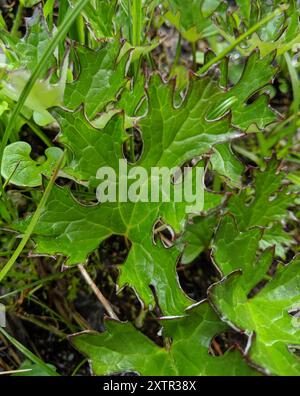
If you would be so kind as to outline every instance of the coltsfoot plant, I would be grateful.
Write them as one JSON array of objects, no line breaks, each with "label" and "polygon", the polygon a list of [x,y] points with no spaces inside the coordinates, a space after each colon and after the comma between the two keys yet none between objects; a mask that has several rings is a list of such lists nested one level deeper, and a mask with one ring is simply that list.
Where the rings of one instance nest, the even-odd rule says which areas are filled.
[{"label": "coltsfoot plant", "polygon": [[[26,357],[25,361],[0,360],[0,369],[20,375],[103,375],[132,372],[142,375],[213,376],[300,375],[300,317],[299,202],[300,171],[299,136],[299,52],[300,46],[299,5],[297,1],[134,0],[24,1],[15,3],[5,2],[0,20],[1,66],[0,115],[1,217],[0,301],[6,305],[8,329],[0,328],[0,343],[6,339]],[[10,324],[13,316],[24,330],[34,332],[42,341],[37,345],[19,337]],[[45,351],[51,334],[50,350],[60,340],[64,340],[64,353],[54,358]]]}]

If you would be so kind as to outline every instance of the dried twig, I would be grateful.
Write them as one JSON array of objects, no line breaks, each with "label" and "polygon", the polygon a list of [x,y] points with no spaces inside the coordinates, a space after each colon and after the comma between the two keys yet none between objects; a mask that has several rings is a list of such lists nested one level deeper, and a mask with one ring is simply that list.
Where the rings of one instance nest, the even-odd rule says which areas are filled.
[{"label": "dried twig", "polygon": [[91,288],[95,294],[98,299],[101,303],[110,317],[114,319],[119,321],[119,319],[115,313],[114,313],[113,309],[108,300],[104,297],[102,293],[93,281],[83,265],[79,264],[78,267],[84,279]]}]

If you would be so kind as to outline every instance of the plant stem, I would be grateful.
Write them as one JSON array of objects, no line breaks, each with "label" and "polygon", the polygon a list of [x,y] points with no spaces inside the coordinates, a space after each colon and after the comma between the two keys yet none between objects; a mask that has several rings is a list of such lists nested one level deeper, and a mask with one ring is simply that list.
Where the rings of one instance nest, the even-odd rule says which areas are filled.
[{"label": "plant stem", "polygon": [[76,19],[76,25],[78,38],[78,42],[83,45],[85,44],[85,37],[84,22],[83,17],[81,15],[77,15],[79,16]]},{"label": "plant stem", "polygon": [[198,74],[203,74],[207,71],[208,71],[211,66],[217,63],[221,60],[237,46],[242,42],[249,36],[255,32],[261,27],[267,23],[275,17],[281,14],[281,12],[285,10],[285,9],[284,5],[275,10],[269,15],[268,15],[260,21],[258,22],[243,34],[241,35],[227,47],[218,55],[212,59],[202,67],[198,70]]},{"label": "plant stem", "polygon": [[[39,62],[34,69],[31,76],[22,91],[14,109],[11,115],[3,137],[0,148],[0,170],[2,165],[3,153],[14,127],[16,119],[17,119],[25,103],[27,98],[40,75],[48,60],[52,55],[57,46],[60,42],[66,35],[69,29],[80,13],[85,6],[90,0],[82,0],[77,2],[74,8],[69,11],[66,16],[63,23],[60,26],[58,30],[47,46]],[[2,185],[2,179],[0,176],[0,185]]]},{"label": "plant stem", "polygon": [[21,319],[21,320],[26,321],[47,331],[54,334],[58,337],[62,339],[66,339],[67,335],[58,329],[54,326],[53,325],[49,325],[30,315],[23,315],[19,313],[15,313],[15,315]]},{"label": "plant stem", "polygon": [[0,11],[0,28],[6,30],[7,30],[7,26],[2,14],[2,11]]},{"label": "plant stem", "polygon": [[130,43],[134,44],[133,43],[133,37],[132,26],[132,22],[131,5],[131,0],[127,0],[127,7],[128,15],[127,13],[128,19],[129,35],[129,39]]},{"label": "plant stem", "polygon": [[44,14],[45,19],[48,19],[49,29],[51,32],[53,28],[53,12],[55,0],[47,0],[43,8]]},{"label": "plant stem", "polygon": [[[220,27],[216,26],[217,29],[219,34],[227,41],[231,44],[235,41],[235,38],[232,37],[226,32],[222,29]],[[238,51],[239,51],[242,56],[248,56],[248,52],[243,49],[239,46],[236,46]]]},{"label": "plant stem", "polygon": [[288,53],[285,53],[284,55],[287,65],[291,80],[292,87],[293,93],[293,109],[295,114],[297,114],[299,109],[300,103],[300,86],[299,81],[298,74],[292,63],[291,59]]},{"label": "plant stem", "polygon": [[[131,16],[131,36],[132,34],[131,40],[133,47],[137,47],[141,45],[142,27],[142,0],[131,0],[130,3],[131,7],[130,8],[129,13]],[[140,60],[138,60],[134,62],[134,76],[137,77],[138,72],[140,64]]]},{"label": "plant stem", "polygon": [[192,42],[192,59],[193,63],[192,67],[193,71],[195,71],[197,66],[196,51],[196,43],[194,42]]},{"label": "plant stem", "polygon": [[43,141],[46,146],[48,147],[52,147],[54,146],[50,139],[45,135],[45,134],[33,121],[26,118],[22,115],[21,116],[21,117],[35,134],[39,137],[41,141]]},{"label": "plant stem", "polygon": [[86,358],[84,359],[76,366],[71,375],[71,376],[75,376],[82,366],[87,362],[88,362],[88,359]]},{"label": "plant stem", "polygon": [[11,35],[14,37],[18,37],[18,31],[20,27],[22,20],[22,15],[24,7],[22,3],[20,1],[19,4],[16,16],[15,17],[14,23],[11,31]]},{"label": "plant stem", "polygon": [[180,33],[179,32],[178,39],[176,48],[176,52],[172,68],[171,69],[170,74],[171,78],[174,74],[176,68],[179,62],[179,61],[181,54],[181,45],[182,37]]},{"label": "plant stem", "polygon": [[81,263],[78,267],[84,279],[91,288],[98,299],[108,314],[111,318],[116,320],[119,321],[118,317],[117,316],[114,312],[108,300],[107,300],[99,289],[93,281],[88,273],[82,264]]},{"label": "plant stem", "polygon": [[49,197],[51,191],[63,162],[65,154],[65,152],[58,161],[53,173],[43,195],[33,216],[24,234],[22,239],[10,259],[2,269],[0,272],[0,281],[1,283],[18,258],[29,239],[39,219],[41,213]]},{"label": "plant stem", "polygon": [[269,154],[269,152],[267,146],[267,141],[263,133],[261,132],[259,132],[256,134],[260,149],[261,154],[263,157],[267,157]]},{"label": "plant stem", "polygon": [[142,25],[142,0],[132,0],[131,10],[132,26],[132,45],[135,46],[139,46],[141,45]]},{"label": "plant stem", "polygon": [[213,191],[218,192],[220,192],[222,183],[221,180],[221,179],[218,175],[217,173],[214,178],[213,185]]},{"label": "plant stem", "polygon": [[130,137],[130,158],[132,163],[136,162],[135,161],[135,150],[134,133],[134,129],[132,129],[132,135]]},{"label": "plant stem", "polygon": [[235,145],[233,147],[235,151],[244,156],[247,158],[248,158],[259,166],[262,167],[263,165],[263,161],[255,154],[239,146]]}]

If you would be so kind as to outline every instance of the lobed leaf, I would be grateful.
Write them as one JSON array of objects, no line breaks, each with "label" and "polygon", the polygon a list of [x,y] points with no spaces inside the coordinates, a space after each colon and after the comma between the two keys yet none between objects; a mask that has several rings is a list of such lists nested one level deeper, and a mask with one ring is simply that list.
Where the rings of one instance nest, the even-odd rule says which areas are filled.
[{"label": "lobed leaf", "polygon": [[[125,263],[120,268],[119,288],[128,285],[132,287],[146,306],[153,308],[155,304],[154,289],[163,313],[169,315],[180,315],[191,302],[180,289],[176,274],[176,263],[180,253],[176,245],[167,250],[159,241],[155,243],[153,229],[157,221],[161,221],[173,230],[174,234],[182,232],[186,221],[186,203],[166,202],[145,202],[122,202],[102,203],[93,207],[77,204],[65,189],[54,188],[51,198],[35,230],[38,253],[62,254],[68,257],[67,265],[85,262],[89,253],[97,248],[101,242],[113,234],[122,235],[129,239],[132,245]],[[140,132],[143,143],[142,156],[133,164],[127,163],[129,169],[141,166],[149,172],[152,167],[179,167],[192,159],[210,151],[213,146],[229,141],[243,134],[231,126],[228,109],[214,120],[208,120],[207,116],[214,103],[228,99],[228,93],[219,88],[217,81],[210,76],[202,77],[192,76],[187,94],[180,105],[174,105],[173,84],[163,82],[158,74],[154,74],[149,81],[147,90],[148,104],[148,112],[143,116],[136,119],[136,126]],[[124,130],[124,114],[120,113],[111,118],[102,131],[92,127],[81,111],[69,112],[58,108],[53,114],[61,126],[60,140],[72,153],[71,161],[65,167],[64,172],[79,182],[95,187],[97,169],[104,166],[110,166],[118,172],[117,164],[119,159],[124,159],[123,147],[126,137]],[[103,104],[110,101],[125,80],[123,73],[127,59],[127,55],[115,66],[116,53],[121,49],[117,43],[109,43],[96,53],[80,48],[83,74],[79,75],[78,80],[68,86],[66,90],[66,103],[68,108],[75,108],[84,100],[84,110],[89,117],[93,117]],[[265,80],[259,77],[258,82],[251,84],[247,93],[245,84],[242,79],[233,89],[241,100],[245,101]],[[99,84],[103,82],[101,78],[102,71],[113,84],[108,86],[105,96],[100,96],[104,88],[98,91]],[[254,53],[245,69],[245,79],[255,63],[261,64],[262,60]],[[232,108],[232,116],[245,110],[246,103],[241,103],[243,110],[234,103],[229,101]],[[209,199],[207,207],[217,201]],[[25,225],[21,223],[17,228],[22,229]],[[200,212],[203,206],[195,211]],[[100,62],[90,61],[96,59]]]},{"label": "lobed leaf", "polygon": [[238,351],[228,351],[222,356],[212,356],[209,352],[210,342],[215,335],[227,329],[226,325],[220,321],[207,303],[203,303],[186,312],[186,316],[182,318],[166,318],[161,321],[165,337],[173,337],[169,349],[159,347],[129,323],[118,323],[114,321],[106,321],[106,330],[103,334],[91,333],[84,333],[70,337],[71,341],[78,350],[88,356],[91,361],[93,372],[97,375],[105,375],[123,372],[136,372],[142,375],[167,376],[198,376],[211,375],[216,376],[257,375],[257,373],[247,365]]},{"label": "lobed leaf", "polygon": [[46,148],[45,155],[47,158],[43,163],[39,163],[30,157],[31,147],[27,142],[16,142],[6,146],[4,152],[1,172],[3,177],[11,183],[20,186],[34,187],[42,185],[42,174],[50,178],[52,171],[62,154],[62,149],[55,147]]}]

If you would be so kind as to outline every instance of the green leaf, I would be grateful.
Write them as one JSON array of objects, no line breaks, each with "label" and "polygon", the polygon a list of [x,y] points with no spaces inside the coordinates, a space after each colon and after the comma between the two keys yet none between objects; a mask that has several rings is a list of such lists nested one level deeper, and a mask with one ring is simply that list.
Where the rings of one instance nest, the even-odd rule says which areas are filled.
[{"label": "green leaf", "polygon": [[[132,247],[125,263],[120,267],[121,275],[118,282],[120,287],[126,284],[132,286],[147,306],[153,308],[155,304],[154,296],[149,285],[153,286],[160,301],[160,305],[163,311],[171,314],[181,314],[185,307],[189,306],[192,301],[185,296],[178,284],[176,273],[176,262],[179,252],[176,247],[165,249],[159,241],[155,246],[152,240],[152,228],[153,224],[159,216],[159,208],[149,204],[146,211],[143,203],[136,204],[130,203],[120,205],[120,212],[115,205],[106,203],[99,206],[84,206],[76,202],[67,189],[56,188],[52,190],[47,209],[42,214],[35,230],[37,245],[36,252],[53,254],[60,253],[68,257],[67,265],[85,262],[87,255],[98,247],[100,243],[113,234],[122,234],[129,238],[132,243]],[[16,228],[23,231],[28,221],[19,223]],[[134,211],[139,214],[134,216]],[[51,229],[48,224],[52,224]]]},{"label": "green leaf", "polygon": [[[67,72],[67,63],[66,61],[62,71],[61,78],[58,83],[52,84],[47,80],[37,80],[33,87],[25,102],[25,106],[32,111],[36,123],[42,126],[49,124],[55,121],[48,111],[51,107],[61,105],[63,102],[63,97],[65,88]],[[3,82],[3,88],[1,91],[2,94],[15,101],[19,100],[22,91],[30,78],[30,72],[19,70],[9,73],[8,80]]]},{"label": "green leaf", "polygon": [[132,53],[131,58],[131,62],[134,62],[138,60],[141,56],[145,56],[151,52],[156,48],[159,46],[160,42],[159,40],[153,40],[153,42],[147,45],[141,46],[135,46],[135,47],[131,45],[127,42],[125,42],[121,50],[119,57],[120,59],[126,52],[130,52]]},{"label": "green leaf", "polygon": [[[293,48],[299,41],[300,34],[298,21],[299,17],[299,11],[296,4],[293,2],[288,2],[285,12],[273,18],[250,37],[247,42],[247,51],[248,53],[257,48],[259,49],[262,57],[264,57],[276,50],[278,56]],[[260,20],[274,10],[281,2],[271,2],[267,4],[266,2],[257,2],[255,3],[248,0],[237,0],[237,4],[244,22],[248,28],[259,20]],[[237,14],[235,19],[238,19]]]},{"label": "green leaf", "polygon": [[254,229],[241,233],[237,230],[233,220],[230,216],[226,216],[221,223],[215,240],[214,259],[219,268],[226,277],[220,282],[212,286],[209,291],[209,297],[212,302],[222,317],[235,328],[239,328],[251,337],[252,341],[249,356],[256,365],[261,366],[267,374],[284,375],[300,375],[300,360],[292,351],[293,347],[299,348],[300,325],[298,319],[293,317],[289,312],[298,312],[300,305],[300,260],[296,259],[286,266],[280,265],[274,278],[261,290],[256,293],[253,297],[249,297],[249,293],[261,280],[266,279],[266,273],[272,263],[274,250],[268,248],[257,259],[257,250],[259,239],[259,231]]},{"label": "green leaf", "polygon": [[5,112],[9,110],[9,106],[7,102],[6,101],[2,101],[0,104],[0,116],[2,116]]},{"label": "green leaf", "polygon": [[118,169],[119,159],[123,157],[122,148],[123,144],[128,137],[125,133],[124,128],[124,120],[120,111],[115,116],[111,118],[102,131],[95,129],[86,119],[82,107],[74,112],[67,112],[57,107],[52,113],[61,126],[61,132],[58,137],[60,142],[69,147],[71,154],[71,159],[64,169],[64,172],[82,182],[90,181],[95,179],[97,171],[100,167],[111,166],[115,169]]},{"label": "green leaf", "polygon": [[[171,228],[175,235],[183,231],[187,216],[186,211],[187,203],[175,203],[173,197],[170,202],[152,202],[148,195],[148,202],[108,202],[93,206],[86,206],[76,203],[66,189],[54,188],[48,205],[35,229],[35,237],[38,253],[62,254],[68,257],[67,264],[77,264],[85,261],[89,253],[96,249],[100,243],[113,234],[123,235],[133,243],[125,263],[120,267],[119,288],[128,285],[132,287],[146,306],[153,308],[155,304],[152,288],[156,292],[161,310],[168,315],[180,315],[191,302],[184,294],[179,286],[176,275],[176,263],[180,253],[176,245],[167,250],[160,241],[154,242],[153,227],[159,219]],[[227,94],[220,89],[217,82],[209,76],[202,78],[192,75],[187,95],[179,106],[174,105],[173,86],[162,81],[159,75],[154,74],[148,84],[147,92],[148,100],[148,113],[136,120],[136,126],[140,132],[143,143],[142,156],[133,164],[128,164],[129,170],[141,165],[149,174],[153,166],[170,168],[181,166],[193,158],[210,151],[213,146],[241,136],[241,132],[231,128],[229,117],[225,115],[215,120],[207,120],[207,113],[215,99]],[[64,171],[80,183],[96,188],[96,174],[99,167],[110,166],[118,173],[118,160],[123,158],[123,144],[126,139],[124,131],[124,113],[117,114],[110,120],[102,131],[94,129],[86,119],[81,110],[73,113],[62,110],[55,110],[54,114],[61,127],[60,141],[70,150],[72,156]],[[75,84],[83,85],[81,95],[85,94],[84,81],[93,81],[90,64],[85,66],[87,71]],[[89,108],[95,110],[95,90],[92,97],[89,90],[84,107],[85,111]],[[216,196],[218,200],[208,199],[208,205],[191,210],[199,214],[201,210],[208,210],[219,202],[221,196]],[[75,106],[85,99],[78,95]],[[53,225],[49,231],[49,224]],[[112,60],[109,56],[109,65]],[[24,227],[21,222],[20,229]]]},{"label": "green leaf", "polygon": [[[22,91],[19,96],[18,100],[14,108],[10,117],[3,136],[0,147],[0,163],[2,163],[2,159],[4,150],[7,144],[14,129],[14,125],[24,106],[28,98],[30,93],[34,87],[36,82],[38,81],[39,77],[48,61],[51,57],[56,48],[64,37],[65,37],[69,29],[75,20],[89,0],[83,0],[73,8],[68,11],[63,21],[64,23],[60,25],[55,35],[49,42],[40,61],[35,67],[30,77],[26,83]],[[63,75],[63,71],[61,74]]]},{"label": "green leaf", "polygon": [[187,375],[194,376],[212,375],[216,376],[241,375],[257,375],[257,373],[246,364],[238,351],[228,351],[222,356],[215,357],[209,354],[209,349],[212,338],[219,333],[226,331],[227,326],[220,321],[208,304],[204,302],[188,311],[185,317],[179,319],[173,318],[166,318],[161,320],[164,336],[173,337],[169,349],[159,347],[129,323],[120,323],[110,320],[106,320],[106,333],[84,333],[70,337],[72,344],[81,352],[88,356],[91,361],[93,372],[97,375],[105,375],[123,372],[136,372],[144,376],[150,375],[159,376],[183,376]]},{"label": "green leaf", "polygon": [[[17,67],[19,69],[25,69],[31,72],[41,59],[44,52],[48,45],[51,38],[46,22],[41,11],[37,8],[31,18],[26,18],[26,34],[21,40],[17,42],[15,49],[16,53],[19,58],[19,63]],[[57,67],[57,63],[54,54],[49,59],[42,72],[40,76],[43,79],[48,69]]]},{"label": "green leaf", "polygon": [[[247,60],[242,74],[238,82],[232,87],[215,99],[208,112],[207,117],[210,121],[223,115],[230,110],[232,115],[232,124],[241,129],[247,131],[252,125],[256,125],[259,129],[263,129],[267,125],[277,120],[277,116],[274,112],[268,105],[268,99],[267,95],[260,95],[249,104],[248,101],[273,79],[276,69],[272,64],[274,53],[264,58],[260,58],[259,51],[254,51]],[[220,111],[215,115],[216,108]]]},{"label": "green leaf", "polygon": [[226,215],[221,221],[218,227],[213,243],[213,259],[223,276],[225,276],[237,270],[241,270],[243,273],[242,281],[247,285],[248,292],[261,280],[266,273],[271,263],[269,263],[267,268],[260,267],[256,261],[257,252],[262,235],[262,230],[258,228],[253,228],[246,231],[241,231],[239,230],[234,217],[230,215]]},{"label": "green leaf", "polygon": [[201,10],[204,16],[210,16],[218,7],[220,5],[220,1],[218,0],[204,0],[202,1]]},{"label": "green leaf", "polygon": [[[287,209],[289,205],[293,203],[293,196],[288,194],[284,187],[281,192],[280,189],[284,177],[284,173],[277,170],[278,164],[276,160],[271,160],[267,165],[267,169],[263,172],[257,172],[255,180],[255,195],[249,195],[245,189],[238,195],[233,195],[228,204],[228,209],[235,217],[241,231],[254,226],[266,227],[270,224],[277,221],[283,220],[287,214]],[[252,196],[252,200],[248,203]]]},{"label": "green leaf", "polygon": [[192,262],[198,255],[208,248],[217,224],[217,218],[215,214],[205,216],[195,217],[192,224],[187,224],[186,229],[179,243],[184,245],[183,254],[181,260],[181,264],[188,264]]},{"label": "green leaf", "polygon": [[[245,189],[241,191],[239,195],[232,195],[226,208],[232,221],[227,220],[226,225],[222,222],[223,231],[221,233],[222,237],[219,241],[220,233],[217,233],[215,242],[219,249],[215,252],[216,260],[223,263],[224,270],[223,274],[229,273],[234,270],[250,266],[255,260],[256,252],[259,248],[276,247],[275,252],[277,256],[284,258],[287,251],[293,243],[293,239],[284,229],[280,221],[284,221],[287,216],[287,208],[293,201],[293,197],[284,190],[279,190],[284,174],[275,172],[278,165],[276,161],[270,162],[266,171],[257,173],[255,195],[247,193]],[[208,248],[216,226],[217,221],[213,213],[205,217],[193,217],[193,224],[188,224],[184,234],[179,242],[185,244],[181,263],[189,263],[199,255],[204,249]],[[231,267],[237,262],[240,267]],[[264,226],[265,230],[257,228]],[[231,261],[233,256],[235,260]]]},{"label": "green leaf", "polygon": [[[31,370],[29,371],[21,372],[12,374],[13,377],[20,376],[52,376],[49,372],[45,370],[44,366],[40,365],[37,363],[32,363],[28,360],[26,359],[20,366],[17,370]],[[47,364],[48,367],[55,373],[56,369],[53,365]]]},{"label": "green leaf", "polygon": [[293,247],[294,241],[291,235],[284,230],[282,223],[275,223],[272,227],[266,228],[263,235],[263,239],[260,242],[260,248],[265,249],[272,246],[275,246],[275,255],[283,259],[287,258],[286,257],[286,253],[289,249]]},{"label": "green leaf", "polygon": [[271,246],[276,246],[275,254],[284,259],[286,251],[291,247],[293,241],[292,237],[284,230],[284,223],[288,215],[287,210],[289,206],[294,204],[294,195],[289,193],[286,187],[283,186],[283,179],[285,176],[284,172],[278,171],[278,164],[276,160],[270,160],[264,172],[257,172],[255,180],[255,192],[245,189],[241,191],[239,195],[235,195],[231,197],[227,206],[228,212],[233,214],[235,218],[240,231],[250,230],[253,227],[264,227],[265,231],[260,242],[260,247],[265,248]]},{"label": "green leaf", "polygon": [[143,105],[146,101],[146,96],[145,87],[146,83],[143,75],[137,78],[137,80],[132,80],[128,82],[126,86],[122,92],[120,100],[116,104],[118,109],[124,109],[126,116],[132,117],[137,116],[142,116],[146,113],[147,109],[145,109]]},{"label": "green leaf", "polygon": [[212,22],[209,18],[219,5],[220,2],[216,1],[198,0],[190,0],[188,8],[185,3],[179,0],[169,0],[170,8],[164,17],[175,26],[186,40],[193,42],[195,42],[202,38],[211,36],[217,33],[217,31]]},{"label": "green leaf", "polygon": [[259,48],[260,52],[263,57],[266,56],[272,52],[276,50],[278,55],[281,55],[288,51],[298,44],[300,40],[300,32],[298,32],[291,40],[287,41],[282,37],[282,39],[274,42],[272,41],[269,42],[263,41],[259,38],[259,36],[254,34],[252,38],[249,41],[250,47],[249,45],[249,50],[251,50],[255,48]]},{"label": "green leaf", "polygon": [[205,190],[204,193],[204,206],[202,212],[203,214],[207,213],[212,210],[221,205],[224,200],[224,196],[222,194],[218,193],[212,192]]},{"label": "green leaf", "polygon": [[229,186],[236,187],[241,187],[242,182],[241,181],[241,177],[243,173],[244,168],[241,162],[237,159],[232,150],[230,146],[231,145],[223,144],[222,145],[218,145],[213,149],[213,153],[210,157],[210,161],[212,166],[212,169],[225,178],[226,181]]},{"label": "green leaf", "polygon": [[144,76],[139,76],[137,80],[131,79],[133,80],[128,81],[121,94],[120,98],[117,102],[107,106],[106,111],[96,118],[91,122],[94,127],[98,129],[104,129],[110,119],[115,115],[119,113],[123,110],[125,113],[125,129],[133,128],[136,122],[136,117],[141,116],[145,114],[147,110],[146,106],[146,102],[145,81]]},{"label": "green leaf", "polygon": [[[273,18],[266,24],[259,29],[258,33],[263,41],[273,41],[277,39],[281,35],[284,28],[284,23],[286,16],[284,12],[283,12]],[[257,14],[259,19],[264,16],[270,14],[279,3],[280,5],[280,1],[278,1],[277,4],[262,2],[258,7],[258,12]]]},{"label": "green leaf", "polygon": [[88,26],[98,39],[103,38],[110,38],[114,36],[114,27],[113,22],[116,12],[117,0],[96,0],[94,1],[90,1],[84,9],[83,14],[84,18],[88,21]]},{"label": "green leaf", "polygon": [[20,0],[20,2],[24,7],[29,8],[30,8],[37,4],[41,2],[41,0]]},{"label": "green leaf", "polygon": [[1,174],[7,180],[11,183],[20,186],[34,187],[42,185],[42,174],[50,178],[51,173],[57,162],[62,155],[62,150],[56,147],[46,148],[45,155],[47,158],[43,163],[35,161],[30,157],[31,147],[27,142],[16,142],[6,146],[4,151]]},{"label": "green leaf", "polygon": [[77,46],[77,53],[80,65],[80,71],[76,80],[66,86],[64,105],[68,108],[73,110],[78,108],[83,103],[85,111],[88,118],[92,119],[110,102],[115,101],[118,93],[125,85],[127,81],[125,76],[126,72],[126,67],[129,60],[130,51],[127,51],[119,60],[119,55],[122,49],[121,45],[116,40],[105,44],[99,50],[94,51],[82,46]]},{"label": "green leaf", "polygon": [[[190,304],[190,300],[186,298],[177,285],[175,268],[178,252],[176,248],[167,250],[159,244],[153,246],[152,235],[153,224],[161,217],[177,231],[181,230],[184,223],[185,213],[183,205],[174,207],[173,203],[160,205],[156,203],[129,203],[109,204],[93,207],[83,207],[79,210],[78,205],[62,190],[54,189],[51,201],[55,206],[50,206],[44,213],[35,231],[38,236],[37,240],[39,252],[62,253],[69,257],[68,264],[74,264],[85,261],[87,255],[98,246],[101,241],[113,234],[122,234],[127,236],[133,244],[126,262],[121,268],[119,287],[128,284],[132,286],[147,305],[154,307],[154,299],[149,285],[154,286],[159,297],[160,305],[165,313],[180,314],[184,308]],[[143,157],[136,163],[148,169],[154,164],[162,166],[167,165],[171,167],[183,163],[195,154],[200,154],[208,150],[213,141],[222,141],[236,136],[236,132],[228,130],[228,119],[223,119],[213,123],[205,123],[205,98],[211,97],[218,86],[207,79],[195,79],[189,96],[180,109],[174,109],[172,102],[172,87],[163,83],[158,76],[154,76],[149,87],[149,111],[147,116],[138,122],[144,139]],[[64,170],[81,181],[94,180],[98,168],[106,164],[116,168],[118,159],[122,157],[122,144],[124,140],[122,125],[122,114],[113,118],[102,133],[91,128],[82,113],[69,113],[61,110],[56,112],[63,131],[60,140],[70,148],[73,153],[73,161]],[[160,130],[165,130],[165,140],[168,145],[164,150],[156,143],[161,139]],[[49,222],[56,224],[51,233],[47,230]],[[69,220],[64,220],[63,216],[56,217],[58,213],[66,213]],[[174,157],[168,155],[174,146]],[[165,109],[160,109],[160,102],[165,103]],[[183,142],[180,146],[176,142],[176,138]],[[199,124],[194,122],[195,115],[199,120]],[[80,227],[78,215],[82,219]],[[67,214],[65,207],[69,207]],[[187,117],[191,117],[189,123]],[[205,97],[201,98],[204,92]]]},{"label": "green leaf", "polygon": [[[1,93],[10,99],[17,102],[35,67],[40,61],[51,39],[45,20],[40,10],[36,9],[32,17],[26,19],[26,35],[13,46],[17,59],[14,63],[10,62],[10,67],[6,77],[2,82],[2,88]],[[64,59],[60,73],[59,81],[53,71],[57,69],[57,62],[54,55],[49,58],[44,67],[41,71],[38,79],[34,85],[25,103],[25,112],[30,110],[30,117],[33,111],[33,116],[36,123],[43,126],[51,123],[55,121],[47,110],[54,106],[62,105],[67,76],[68,60],[68,56]],[[47,75],[48,70],[52,70],[51,74]]]},{"label": "green leaf", "polygon": [[247,22],[248,23],[250,19],[251,13],[251,0],[236,0],[236,2],[240,9],[241,14],[245,19]]}]

